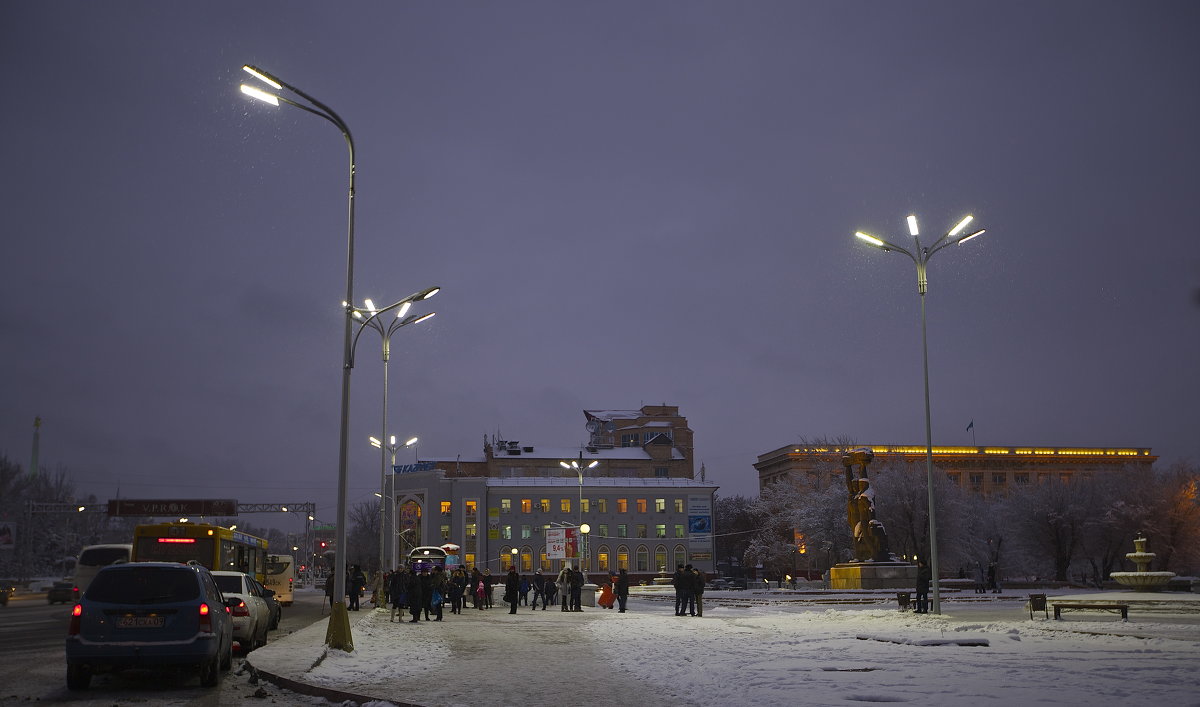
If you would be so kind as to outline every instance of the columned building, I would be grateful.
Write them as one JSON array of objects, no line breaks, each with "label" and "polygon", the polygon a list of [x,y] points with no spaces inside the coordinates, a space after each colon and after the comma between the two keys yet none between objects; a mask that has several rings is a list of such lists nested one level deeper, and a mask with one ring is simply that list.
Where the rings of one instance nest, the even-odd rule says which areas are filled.
[{"label": "columned building", "polygon": [[[389,553],[398,560],[414,547],[452,543],[460,546],[463,565],[500,572],[517,560],[519,572],[557,572],[564,564],[581,565],[592,574],[625,569],[639,581],[673,571],[676,564],[689,563],[706,572],[713,572],[713,498],[718,486],[693,478],[692,432],[676,406],[659,405],[633,410],[584,410],[587,443],[572,447],[555,447],[497,439],[485,440],[482,456],[425,459],[416,464],[395,467],[389,481],[393,506],[384,516],[396,518],[396,540]],[[559,559],[548,549],[546,530],[589,525],[579,558]]]},{"label": "columned building", "polygon": [[[1015,447],[938,447],[933,448],[933,467],[962,488],[985,494],[998,493],[1023,485],[1069,480],[1076,475],[1084,476],[1131,471],[1148,473],[1156,459],[1149,448],[1098,448],[1021,446]],[[753,467],[758,471],[760,488],[787,479],[800,486],[820,489],[843,483],[842,454],[854,448],[865,447],[874,451],[871,471],[883,470],[892,460],[925,467],[927,448],[923,446],[888,445],[856,445],[850,446],[793,444],[760,455]]]}]

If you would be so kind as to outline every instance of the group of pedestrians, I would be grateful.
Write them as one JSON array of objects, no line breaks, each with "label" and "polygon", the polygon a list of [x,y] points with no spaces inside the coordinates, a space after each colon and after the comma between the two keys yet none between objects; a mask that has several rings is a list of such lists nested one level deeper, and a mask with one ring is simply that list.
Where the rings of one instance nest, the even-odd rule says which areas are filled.
[{"label": "group of pedestrians", "polygon": [[675,589],[675,616],[702,616],[703,603],[702,599],[706,579],[701,571],[695,568],[690,564],[679,564],[672,578],[671,582]]}]

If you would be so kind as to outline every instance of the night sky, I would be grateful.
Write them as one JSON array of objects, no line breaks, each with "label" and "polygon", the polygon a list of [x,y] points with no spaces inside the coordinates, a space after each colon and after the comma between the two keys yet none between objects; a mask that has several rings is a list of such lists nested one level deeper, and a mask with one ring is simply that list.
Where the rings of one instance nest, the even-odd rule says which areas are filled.
[{"label": "night sky", "polygon": [[[412,311],[438,314],[393,336],[388,433],[420,437],[419,456],[479,456],[485,436],[560,447],[586,440],[584,410],[677,404],[695,432],[696,458],[725,494],[757,494],[756,456],[801,438],[850,437],[867,444],[924,444],[919,305],[913,262],[853,239],[856,229],[908,245],[905,216],[916,213],[926,244],[970,212],[988,234],[932,258],[927,303],[934,445],[977,444],[1152,447],[1163,463],[1200,457],[1196,404],[1200,391],[1200,241],[1194,213],[1200,182],[1200,4],[1192,2],[141,2],[7,2],[0,5],[2,273],[0,280],[0,454],[28,465],[35,415],[43,417],[40,463],[102,498],[235,498],[242,502],[315,501],[323,521],[335,513],[346,235],[347,147],[332,124],[289,106],[274,108],[241,95],[244,63],[259,65],[331,106],[349,123],[358,147],[355,299],[387,303],[434,284],[445,290]],[[358,347],[352,387],[350,504],[371,500],[378,483],[382,377],[379,335],[367,330]]]}]

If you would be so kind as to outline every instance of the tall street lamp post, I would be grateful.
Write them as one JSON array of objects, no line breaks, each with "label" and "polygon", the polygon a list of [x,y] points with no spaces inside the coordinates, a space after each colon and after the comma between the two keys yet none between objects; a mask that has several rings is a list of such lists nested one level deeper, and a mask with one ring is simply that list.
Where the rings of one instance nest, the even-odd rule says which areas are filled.
[{"label": "tall street lamp post", "polygon": [[921,246],[916,215],[908,215],[907,220],[910,234],[914,240],[914,247],[912,251],[863,232],[856,232],[854,236],[885,251],[898,251],[908,256],[915,264],[917,269],[918,289],[921,305],[921,332],[923,353],[924,392],[926,443],[927,499],[929,522],[930,552],[930,566],[932,577],[932,612],[940,615],[939,568],[935,515],[935,500],[933,474],[928,355],[926,332],[926,317],[925,298],[927,287],[927,263],[936,252],[952,244],[961,244],[984,233],[984,229],[961,235],[973,218],[970,214],[930,246]]},{"label": "tall street lamp post", "polygon": [[579,496],[577,510],[577,522],[576,527],[582,527],[582,500],[583,478],[583,471],[593,469],[599,465],[599,460],[594,460],[585,466],[583,464],[582,452],[580,452],[578,460],[566,461],[560,461],[560,466],[570,471],[574,471],[577,475],[579,484]]},{"label": "tall street lamp post", "polygon": [[[381,437],[386,436],[388,404],[388,376],[390,356],[390,340],[392,335],[402,327],[420,322],[435,316],[436,312],[430,312],[422,316],[410,315],[406,318],[412,302],[406,302],[396,309],[396,317],[385,326],[378,316],[374,303],[369,299],[365,299],[366,311],[372,315],[363,320],[363,326],[369,327],[380,333],[382,340],[383,383],[382,408]],[[384,503],[380,502],[380,530],[379,571],[383,571],[385,564],[384,521]],[[380,462],[380,494],[383,499],[387,462],[387,451],[382,444],[375,444],[381,449]],[[392,452],[392,465],[395,466],[395,448]],[[416,437],[404,446],[410,446],[416,442]],[[394,436],[391,443],[395,444]]]},{"label": "tall street lamp post", "polygon": [[[411,447],[417,443],[418,437],[412,437],[402,445],[398,445],[396,435],[391,435],[387,444],[374,437],[369,438],[371,445],[381,450],[381,461],[386,459],[386,455],[390,453],[392,468],[396,466],[396,454],[399,449]],[[385,533],[385,503],[390,495],[385,487],[386,476],[381,468],[380,491],[380,552],[379,559],[381,572],[385,565],[386,552]],[[385,339],[384,409],[384,424],[386,430],[387,392],[387,347]],[[395,529],[395,513],[393,507],[390,516],[391,521],[388,529],[393,536]],[[391,570],[395,568],[395,553],[390,553],[393,559],[389,566]],[[394,506],[394,497],[390,502]],[[385,460],[380,465],[386,464]]]},{"label": "tall street lamp post", "polygon": [[[346,503],[351,345],[352,323],[347,315],[344,325],[340,428],[337,524],[336,530],[337,548],[334,592],[326,643],[334,648],[352,651],[353,645],[344,600],[345,595],[346,535]],[[349,148],[349,170],[346,293],[344,303],[348,315],[353,298],[355,174],[356,167],[354,142],[348,126],[332,109],[295,87],[256,67],[244,65],[244,70],[276,91],[286,90],[302,99],[307,105],[244,83],[240,88],[243,93],[276,106],[282,102],[318,116],[332,123],[341,133]]]},{"label": "tall street lamp post", "polygon": [[[298,97],[303,103],[252,85],[241,84],[240,89],[242,93],[275,106],[282,102],[327,120],[340,131],[349,149],[348,224],[347,231],[346,292],[343,302],[345,317],[343,343],[343,366],[341,390],[338,474],[338,486],[334,591],[326,642],[332,648],[353,651],[353,642],[344,600],[346,587],[346,514],[350,378],[353,365],[353,346],[358,336],[353,336],[352,315],[362,315],[353,305],[354,224],[356,157],[353,139],[347,124],[329,107],[306,93],[259,68],[249,65],[243,65],[245,71],[275,91],[286,91]],[[436,293],[438,288],[431,288],[406,298],[409,302],[426,299]],[[373,315],[399,307],[405,300],[397,303]]]}]

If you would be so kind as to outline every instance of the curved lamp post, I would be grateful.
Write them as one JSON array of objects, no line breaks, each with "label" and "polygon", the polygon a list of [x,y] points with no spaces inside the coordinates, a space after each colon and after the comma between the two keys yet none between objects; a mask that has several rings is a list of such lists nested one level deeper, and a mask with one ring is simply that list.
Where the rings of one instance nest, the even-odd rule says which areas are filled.
[{"label": "curved lamp post", "polygon": [[[380,551],[379,560],[381,572],[384,566],[386,554],[392,554],[392,561],[389,566],[395,569],[395,553],[385,553],[385,541],[384,502],[388,497],[385,486],[385,474],[386,454],[390,452],[392,468],[396,466],[396,454],[399,449],[411,447],[417,443],[418,438],[414,436],[402,445],[398,445],[396,435],[391,435],[387,444],[372,436],[369,439],[372,446],[381,450],[380,509]],[[385,337],[384,352],[384,392],[383,423],[386,430],[387,402],[387,338]],[[390,528],[394,535],[395,525],[395,515],[394,510],[390,515],[392,522]]]},{"label": "curved lamp post", "polygon": [[[242,93],[275,106],[281,102],[308,112],[332,123],[343,136],[349,151],[349,170],[346,287],[343,307],[346,314],[343,341],[343,366],[341,392],[336,540],[337,544],[333,598],[326,642],[330,647],[352,651],[353,644],[348,615],[344,602],[346,573],[346,513],[350,378],[353,365],[352,321],[353,307],[354,223],[356,159],[353,139],[346,122],[329,107],[306,93],[261,69],[250,65],[244,65],[242,69],[275,92],[242,83],[240,89]],[[282,90],[299,97],[299,101],[280,94]],[[437,291],[435,287],[425,296],[414,299],[425,299]]]},{"label": "curved lamp post", "polygon": [[914,240],[913,251],[868,234],[856,231],[855,236],[864,241],[885,251],[898,251],[908,256],[916,264],[921,308],[921,330],[923,357],[927,477],[927,496],[930,544],[930,566],[932,577],[932,613],[940,615],[939,571],[936,530],[930,413],[929,380],[925,298],[927,287],[927,263],[936,252],[952,244],[961,244],[984,233],[984,228],[961,236],[974,217],[969,214],[930,246],[921,246],[916,215],[908,215],[907,220],[910,234]]}]

